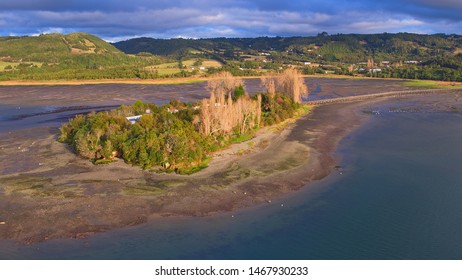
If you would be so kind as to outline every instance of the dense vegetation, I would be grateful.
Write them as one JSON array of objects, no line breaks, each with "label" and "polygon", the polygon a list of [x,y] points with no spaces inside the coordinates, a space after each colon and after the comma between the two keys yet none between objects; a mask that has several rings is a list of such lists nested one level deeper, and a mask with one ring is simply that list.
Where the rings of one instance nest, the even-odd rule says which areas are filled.
[{"label": "dense vegetation", "polygon": [[[140,166],[145,169],[154,168],[164,171],[174,171],[178,173],[191,173],[206,167],[208,154],[233,142],[250,138],[259,126],[276,123],[293,116],[300,107],[297,93],[286,92],[296,88],[303,89],[303,85],[298,84],[301,80],[297,72],[289,71],[272,84],[278,84],[279,93],[272,92],[274,88],[262,95],[248,96],[243,89],[241,81],[233,77],[228,73],[222,73],[209,82],[210,98],[194,104],[172,100],[169,104],[158,106],[137,101],[132,106],[123,106],[111,111],[78,115],[61,127],[61,134],[59,140],[70,145],[76,153],[85,158],[91,159],[95,163],[109,163],[117,157],[128,163]],[[128,121],[127,117],[141,115],[140,119],[133,124]]]},{"label": "dense vegetation", "polygon": [[[199,166],[206,159],[206,152],[211,148],[206,146],[207,142],[197,131],[191,121],[197,111],[191,108],[191,104],[185,104],[173,101],[169,104],[158,107],[154,104],[148,104],[138,101],[130,106],[122,106],[115,110],[107,112],[92,113],[86,116],[78,115],[67,124],[61,127],[61,133],[60,140],[69,144],[82,157],[91,159],[96,163],[104,163],[112,161],[116,157],[122,158],[128,163],[141,166],[146,169],[155,166],[162,167],[166,170],[174,170],[181,172],[195,166]],[[133,125],[125,118],[127,116],[143,114],[140,120]],[[181,110],[178,114],[169,113],[168,108],[174,105],[180,106]],[[146,109],[151,109],[151,114],[145,114]]]}]

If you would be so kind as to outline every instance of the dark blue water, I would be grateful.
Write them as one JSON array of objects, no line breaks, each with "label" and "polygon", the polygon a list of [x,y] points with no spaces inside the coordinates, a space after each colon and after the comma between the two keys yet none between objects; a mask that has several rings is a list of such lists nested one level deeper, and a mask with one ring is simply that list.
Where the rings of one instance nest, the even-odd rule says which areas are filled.
[{"label": "dark blue water", "polygon": [[322,181],[267,205],[206,218],[172,218],[162,219],[139,226],[98,235],[85,240],[56,240],[28,246],[5,242],[0,243],[0,258],[79,259],[462,259],[462,116],[455,114],[418,114],[384,114],[372,117],[370,122],[343,141],[338,151],[343,157],[342,164],[345,168],[342,173],[336,172]]}]

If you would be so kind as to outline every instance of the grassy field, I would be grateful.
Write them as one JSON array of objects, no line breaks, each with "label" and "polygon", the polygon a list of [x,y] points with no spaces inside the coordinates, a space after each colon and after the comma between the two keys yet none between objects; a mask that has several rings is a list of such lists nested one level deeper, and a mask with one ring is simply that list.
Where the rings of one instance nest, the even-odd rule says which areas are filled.
[{"label": "grassy field", "polygon": [[[20,64],[21,63],[15,62],[8,62],[0,61],[0,72],[7,71],[6,69],[5,71],[5,67],[10,66],[14,68]],[[42,64],[43,63],[31,62],[25,62],[28,63],[32,63],[33,65],[37,65],[39,68]]]},{"label": "grassy field", "polygon": [[204,60],[200,66],[194,66],[195,61],[197,60],[186,60],[182,62],[184,68],[180,70],[178,62],[165,63],[157,65],[147,66],[145,69],[152,71],[157,71],[159,75],[169,75],[178,73],[182,70],[188,71],[190,72],[194,70],[196,70],[200,71],[200,67],[204,67],[206,69],[202,70],[203,71],[211,67],[215,67],[218,68],[222,66],[220,62],[213,60]]},{"label": "grassy field", "polygon": [[404,85],[412,87],[416,87],[433,88],[437,89],[444,88],[460,88],[462,87],[462,83],[454,82],[435,81],[423,80],[411,80],[404,82]]}]

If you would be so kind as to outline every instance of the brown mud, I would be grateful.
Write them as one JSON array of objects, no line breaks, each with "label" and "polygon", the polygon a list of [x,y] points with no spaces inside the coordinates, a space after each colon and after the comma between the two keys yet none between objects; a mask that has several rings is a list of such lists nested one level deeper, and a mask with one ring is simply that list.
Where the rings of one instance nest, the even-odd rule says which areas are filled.
[{"label": "brown mud", "polygon": [[[354,103],[324,105],[317,107],[309,114],[283,128],[273,127],[260,130],[254,139],[238,144],[215,154],[207,169],[192,175],[160,174],[130,166],[121,161],[107,165],[95,165],[73,154],[67,146],[56,141],[59,132],[56,126],[39,126],[27,129],[15,129],[0,133],[0,216],[0,239],[8,239],[28,243],[38,242],[54,238],[81,238],[108,230],[142,223],[160,216],[203,216],[271,202],[275,198],[300,189],[312,181],[323,178],[336,169],[335,150],[340,140],[368,118],[367,111],[380,103],[391,102],[387,97]],[[460,94],[403,97],[393,101],[420,106],[426,110],[453,111],[462,110]],[[97,102],[87,96],[75,98],[82,105],[92,106]],[[116,95],[105,91],[101,94],[107,96],[106,104],[112,104]],[[15,98],[2,92],[1,98],[12,102]],[[354,91],[365,94],[371,91],[357,86]],[[350,91],[340,87],[335,91],[346,95]],[[35,103],[48,103],[38,98]],[[127,98],[133,98],[137,94],[130,94]],[[35,88],[26,90],[42,92]]]}]

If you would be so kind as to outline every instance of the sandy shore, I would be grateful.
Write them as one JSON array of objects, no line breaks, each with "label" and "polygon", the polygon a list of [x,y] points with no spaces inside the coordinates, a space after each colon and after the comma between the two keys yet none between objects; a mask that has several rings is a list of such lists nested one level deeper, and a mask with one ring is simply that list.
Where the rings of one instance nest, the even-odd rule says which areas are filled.
[{"label": "sandy shore", "polygon": [[[208,168],[194,175],[159,174],[132,167],[120,161],[111,165],[94,166],[88,161],[75,156],[66,145],[57,142],[58,128],[48,126],[2,133],[0,139],[0,199],[0,233],[0,239],[7,239],[27,243],[38,242],[54,238],[84,238],[92,234],[141,223],[163,216],[181,215],[192,216],[209,215],[264,203],[271,203],[273,199],[306,186],[309,182],[323,178],[336,169],[336,147],[342,138],[368,119],[368,115],[360,112],[390,99],[380,99],[354,103],[324,105],[316,108],[308,115],[282,129],[276,127],[261,129],[255,138],[245,143],[238,144],[216,154]],[[434,97],[416,96],[399,99],[407,100],[446,110],[462,110],[460,94]]]}]

